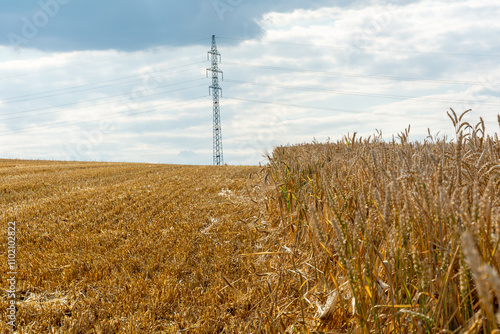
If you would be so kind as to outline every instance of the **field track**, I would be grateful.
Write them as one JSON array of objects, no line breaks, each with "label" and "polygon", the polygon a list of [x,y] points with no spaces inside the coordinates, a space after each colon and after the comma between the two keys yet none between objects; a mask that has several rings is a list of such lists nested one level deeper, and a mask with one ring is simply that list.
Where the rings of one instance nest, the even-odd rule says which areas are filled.
[{"label": "field track", "polygon": [[[191,328],[197,331],[221,330],[230,325],[235,312],[227,281],[232,282],[239,279],[243,268],[240,253],[247,251],[253,234],[248,232],[251,222],[255,221],[256,208],[249,196],[254,186],[259,184],[258,167],[221,166],[179,166],[171,165],[0,160],[0,203],[1,221],[6,231],[8,221],[16,221],[18,270],[17,279],[18,299],[17,322],[20,332],[102,333],[123,332],[173,332]],[[6,246],[0,250],[0,273],[5,279],[7,270]],[[3,290],[0,304],[2,333],[6,332],[5,323],[6,294]],[[1,232],[1,244],[6,245],[6,233]],[[0,286],[5,290],[7,284],[3,278]]]}]

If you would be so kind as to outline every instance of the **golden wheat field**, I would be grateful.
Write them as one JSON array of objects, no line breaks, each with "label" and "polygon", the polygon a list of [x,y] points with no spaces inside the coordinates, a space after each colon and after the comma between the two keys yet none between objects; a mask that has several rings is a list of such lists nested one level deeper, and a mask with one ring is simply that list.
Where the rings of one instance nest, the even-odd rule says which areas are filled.
[{"label": "golden wheat field", "polygon": [[[17,333],[498,333],[500,321],[500,255],[497,250],[500,242],[500,142],[497,135],[487,135],[482,119],[476,124],[466,121],[470,116],[449,112],[456,135],[451,141],[430,135],[421,142],[409,141],[409,127],[388,143],[378,134],[364,139],[353,134],[335,142],[276,147],[263,168],[235,166],[193,166],[0,160],[2,245],[7,245],[7,222],[16,221],[17,301]],[[7,332],[7,246],[0,249],[2,332]]]}]

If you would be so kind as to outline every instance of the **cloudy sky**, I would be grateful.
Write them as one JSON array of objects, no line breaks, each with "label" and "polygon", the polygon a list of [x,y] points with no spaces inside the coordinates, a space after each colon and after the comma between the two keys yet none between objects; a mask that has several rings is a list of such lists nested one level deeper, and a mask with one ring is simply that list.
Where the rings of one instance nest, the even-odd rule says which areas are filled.
[{"label": "cloudy sky", "polygon": [[230,164],[257,164],[266,160],[261,155],[275,146],[305,142],[335,140],[354,131],[366,137],[380,130],[387,140],[411,125],[410,139],[424,139],[429,127],[431,132],[452,137],[453,129],[445,112],[451,108],[458,112],[472,108],[467,120],[474,122],[483,116],[489,133],[497,132],[496,116],[500,111],[500,20],[499,1],[445,1],[439,0],[397,1],[201,0],[98,0],[25,0],[2,2],[0,13],[0,158],[153,162],[187,164],[212,164],[212,102],[206,70],[210,65],[207,57],[212,35],[216,35],[218,49],[222,56],[220,68],[223,72],[221,110],[224,161]]}]

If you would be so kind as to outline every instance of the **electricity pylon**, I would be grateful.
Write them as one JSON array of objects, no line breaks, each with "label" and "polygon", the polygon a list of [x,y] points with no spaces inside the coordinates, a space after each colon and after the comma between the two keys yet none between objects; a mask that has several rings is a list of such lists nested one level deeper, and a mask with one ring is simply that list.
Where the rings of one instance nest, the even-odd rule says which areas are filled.
[{"label": "electricity pylon", "polygon": [[218,74],[221,73],[222,75],[222,81],[223,79],[223,73],[218,67],[218,61],[221,61],[221,56],[217,49],[215,35],[212,35],[212,46],[210,51],[208,51],[207,58],[211,56],[211,67],[207,69],[207,77],[208,75],[208,71],[212,71],[212,84],[209,88],[209,94],[212,93],[213,99],[213,165],[223,165],[223,153],[222,144],[221,125],[220,114],[219,95],[219,91],[222,91],[218,81]]}]

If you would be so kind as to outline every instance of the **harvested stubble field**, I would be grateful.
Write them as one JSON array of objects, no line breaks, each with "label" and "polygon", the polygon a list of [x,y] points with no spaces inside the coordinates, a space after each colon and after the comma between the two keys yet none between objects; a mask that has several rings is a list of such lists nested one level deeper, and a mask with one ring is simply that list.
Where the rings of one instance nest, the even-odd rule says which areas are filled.
[{"label": "harvested stubble field", "polygon": [[[422,142],[409,142],[409,128],[390,142],[383,141],[380,134],[365,139],[350,135],[334,143],[317,143],[275,148],[265,168],[125,164],[0,161],[2,223],[15,220],[18,227],[19,300],[17,314],[20,333],[401,333],[497,333],[500,319],[500,256],[498,252],[500,225],[500,142],[497,135],[485,135],[484,121],[472,126],[452,111],[450,115],[457,136],[451,141],[430,135]],[[0,264],[3,279],[7,270],[6,260]],[[5,309],[7,299],[2,295],[0,306]]]},{"label": "harvested stubble field", "polygon": [[[226,281],[237,283],[250,267],[247,259],[238,255],[250,250],[257,235],[251,228],[255,223],[258,213],[249,197],[255,190],[257,167],[178,166],[133,164],[24,161],[0,160],[0,205],[2,226],[7,230],[7,222],[15,220],[17,229],[18,297],[17,321],[19,333],[154,333],[158,332],[171,333],[191,328],[203,332],[215,332],[240,326],[235,319],[236,313],[244,312]],[[5,291],[7,266],[6,246],[1,248],[1,286]],[[6,292],[1,292],[2,333],[8,332],[5,324]],[[2,245],[6,245],[6,232],[2,232]]]}]

